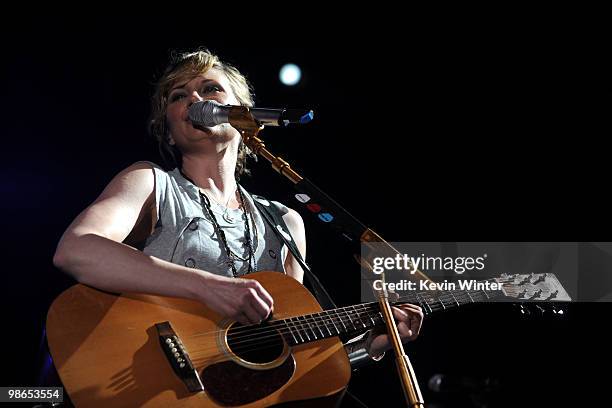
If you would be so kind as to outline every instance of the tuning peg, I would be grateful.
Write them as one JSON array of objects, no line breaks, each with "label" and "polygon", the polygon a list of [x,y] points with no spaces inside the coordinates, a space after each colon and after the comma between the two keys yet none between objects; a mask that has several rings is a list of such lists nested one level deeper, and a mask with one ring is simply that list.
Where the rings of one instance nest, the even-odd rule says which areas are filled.
[{"label": "tuning peg", "polygon": [[535,292],[534,293],[529,299],[532,300],[540,297],[542,293],[542,289],[540,289]]},{"label": "tuning peg", "polygon": [[525,290],[521,291],[517,296],[517,298],[524,298],[526,294],[527,291]]},{"label": "tuning peg", "polygon": [[533,274],[531,274],[528,276],[523,280],[518,284],[521,285],[526,284],[531,282],[531,279]]},{"label": "tuning peg", "polygon": [[546,278],[546,274],[544,274],[546,273],[542,274],[532,283],[535,284],[536,284],[540,282],[544,282]]},{"label": "tuning peg", "polygon": [[559,290],[557,290],[555,291],[550,293],[550,295],[544,300],[551,300],[557,297]]}]

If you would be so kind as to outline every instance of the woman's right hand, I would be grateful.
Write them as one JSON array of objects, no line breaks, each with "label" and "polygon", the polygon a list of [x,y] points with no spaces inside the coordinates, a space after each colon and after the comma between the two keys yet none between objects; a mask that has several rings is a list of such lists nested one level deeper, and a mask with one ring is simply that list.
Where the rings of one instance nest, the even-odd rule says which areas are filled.
[{"label": "woman's right hand", "polygon": [[221,315],[232,319],[242,324],[258,324],[270,317],[273,311],[273,300],[271,296],[261,284],[254,279],[231,278],[215,275],[211,273],[206,273],[206,278],[204,283],[198,288],[196,296],[198,300],[204,303],[210,308]]}]

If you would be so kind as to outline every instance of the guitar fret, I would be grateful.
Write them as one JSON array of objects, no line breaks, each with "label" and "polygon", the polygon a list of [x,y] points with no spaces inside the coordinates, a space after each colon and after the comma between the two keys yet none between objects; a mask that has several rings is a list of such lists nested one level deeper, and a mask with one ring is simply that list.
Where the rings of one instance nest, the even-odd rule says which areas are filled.
[{"label": "guitar fret", "polygon": [[[348,332],[348,330],[342,318],[342,315],[336,311],[336,313],[340,320],[341,325],[342,324],[344,331],[344,333]],[[340,332],[339,333],[340,335]]]},{"label": "guitar fret", "polygon": [[[298,317],[293,317],[295,318],[291,318],[291,320],[296,319],[299,325],[297,326],[298,328],[298,333],[303,343],[305,342],[304,338],[302,335],[302,331],[303,329],[300,322]],[[308,341],[310,341],[310,338],[308,337],[306,331],[305,333],[305,330],[303,334],[307,337]],[[295,323],[294,324],[295,326]]]},{"label": "guitar fret", "polygon": [[[332,324],[336,331],[336,334],[339,335],[341,334],[340,330],[339,330],[334,321],[334,319],[333,314],[330,320]],[[335,311],[331,311],[334,313],[335,313]],[[329,316],[329,311],[328,314]]]},{"label": "guitar fret", "polygon": [[292,328],[292,323],[289,317],[284,320],[285,323],[290,329],[291,334],[295,337],[295,344],[299,344],[300,342],[299,337],[298,339],[299,333],[294,325]]},{"label": "guitar fret", "polygon": [[[372,327],[374,327],[378,324],[377,323],[375,319],[378,315],[376,312],[368,309],[364,306],[364,309],[366,309],[369,317],[372,322]],[[373,316],[372,314],[373,312]]]},{"label": "guitar fret", "polygon": [[440,295],[438,298],[438,300],[442,306],[443,310],[446,310],[446,307]]},{"label": "guitar fret", "polygon": [[307,336],[310,342],[310,336],[308,336],[308,332],[307,329],[310,329],[315,340],[317,340],[317,338],[316,334],[310,325],[310,324],[306,318],[305,316],[301,316],[303,323],[306,327],[306,329],[305,331]]},{"label": "guitar fret", "polygon": [[319,318],[320,314],[314,314],[316,315],[311,315],[313,318],[313,322],[315,326],[319,331],[321,334],[321,338],[325,338],[326,337],[322,330],[321,329],[319,325],[319,321],[317,319]]},{"label": "guitar fret", "polygon": [[317,334],[315,330],[314,330],[312,326],[312,322],[310,321],[311,317],[309,315],[308,317],[304,316],[303,315],[303,320],[305,321],[307,326],[310,330],[315,340],[318,340]]},{"label": "guitar fret", "polygon": [[481,291],[475,291],[475,293],[471,294],[478,300],[476,301],[485,300],[483,297],[483,295],[479,292]]},{"label": "guitar fret", "polygon": [[363,328],[367,328],[367,325],[361,320],[361,316],[360,316],[358,311],[356,310],[354,305],[353,304],[352,308],[356,315],[358,320],[363,326]]},{"label": "guitar fret", "polygon": [[457,299],[453,293],[451,291],[450,293],[457,305],[458,308],[460,305],[459,301]]},{"label": "guitar fret", "polygon": [[365,314],[365,323],[367,323],[367,326],[370,327],[370,321],[372,320],[368,310],[366,310],[368,309],[362,306],[364,305],[361,305],[361,309],[360,313],[361,315]]},{"label": "guitar fret", "polygon": [[[372,322],[373,326],[376,326],[376,323],[372,316],[370,315],[369,310],[368,312],[366,308],[366,312],[368,316]],[[365,307],[364,308],[365,310]]]},{"label": "guitar fret", "polygon": [[348,318],[350,322],[353,327],[354,330],[357,331],[357,328],[354,323],[352,319],[351,318],[350,314],[348,312],[347,308],[344,308],[345,313],[346,313]]},{"label": "guitar fret", "polygon": [[294,340],[295,344],[299,344],[299,343],[290,326],[286,320],[281,321],[283,322],[288,329],[289,333],[290,333]]},{"label": "guitar fret", "polygon": [[[329,322],[330,321],[335,328],[335,324],[333,322],[333,316],[331,319],[328,311],[324,311],[325,315]],[[330,330],[328,325],[326,321],[324,319],[324,325],[329,334],[330,337],[333,336],[332,331]]]},{"label": "guitar fret", "polygon": [[[419,299],[420,293],[418,293],[416,295],[418,301],[422,304],[424,301],[425,307],[423,307],[423,308],[426,312],[428,308],[429,309],[429,313],[431,313],[434,311],[428,303],[426,299],[420,300]],[[421,298],[423,298],[422,295]]]}]

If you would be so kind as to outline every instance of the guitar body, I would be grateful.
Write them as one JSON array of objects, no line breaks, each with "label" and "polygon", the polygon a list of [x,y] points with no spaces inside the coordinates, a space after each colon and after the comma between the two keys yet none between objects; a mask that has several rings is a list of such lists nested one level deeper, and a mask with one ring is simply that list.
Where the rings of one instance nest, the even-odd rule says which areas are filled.
[{"label": "guitar body", "polygon": [[[53,303],[47,317],[47,334],[50,351],[63,385],[76,407],[232,407],[303,406],[309,400],[319,406],[334,404],[342,395],[350,378],[350,366],[342,343],[335,337],[291,347],[281,340],[280,350],[256,349],[253,354],[244,355],[237,352],[243,343],[228,347],[224,334],[232,323],[198,302],[183,299],[137,294],[116,295],[78,284],[63,292]],[[294,279],[277,272],[258,272],[245,277],[259,281],[274,298],[274,315],[272,321],[322,311],[311,293]],[[201,380],[204,391],[190,391],[183,380],[177,375],[164,351],[156,324],[167,321],[180,340]]]}]

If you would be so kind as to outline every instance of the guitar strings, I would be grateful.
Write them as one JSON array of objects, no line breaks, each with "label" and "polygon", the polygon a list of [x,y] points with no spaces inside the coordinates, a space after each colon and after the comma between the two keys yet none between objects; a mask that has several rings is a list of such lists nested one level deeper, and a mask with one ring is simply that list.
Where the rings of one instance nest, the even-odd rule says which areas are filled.
[{"label": "guitar strings", "polygon": [[[297,320],[298,324],[294,321],[292,322],[294,331],[297,328],[298,336],[293,333],[290,327],[283,320],[271,322],[274,324],[264,326],[256,325],[245,326],[236,330],[232,334],[235,339],[242,339],[234,344],[238,345],[242,342],[250,342],[253,340],[243,340],[254,337],[262,339],[264,334],[275,337],[277,332],[283,335],[290,334],[295,340],[299,336],[303,343],[306,336],[307,341],[315,341],[319,339],[315,331],[310,324],[314,324],[330,322],[335,325],[337,323],[345,327],[344,322],[340,316],[329,316],[329,312],[326,316],[321,316],[307,319]],[[374,310],[369,308],[372,306],[378,307],[378,302],[372,302],[374,303],[352,306],[353,310],[352,313],[357,314],[356,320],[361,319],[363,314],[367,314]],[[448,308],[442,301],[441,304],[427,304],[431,312]],[[345,311],[355,331],[369,328],[361,321],[357,322],[365,327],[358,328],[350,318],[346,310]],[[216,335],[227,330],[216,330],[208,332],[209,335]],[[473,297],[468,294],[458,293],[458,295],[468,296],[470,301],[465,304],[474,302]],[[202,333],[186,337],[184,338],[201,337]],[[308,329],[312,333],[315,340],[310,339]],[[460,306],[461,302],[457,301],[457,296],[453,296],[456,303]],[[326,337],[322,332],[320,327],[316,326],[322,334],[321,337]],[[331,331],[326,323],[325,329],[329,332]],[[286,329],[278,329],[284,325]],[[367,318],[372,318],[368,314]],[[302,332],[306,335],[302,337]],[[361,308],[359,311],[355,308]],[[407,298],[401,299],[397,300],[404,300]]]},{"label": "guitar strings", "polygon": [[[438,296],[437,300],[432,304],[427,302],[435,299],[430,297],[420,300],[418,296],[428,292],[422,292],[408,296],[400,297],[391,303],[394,304],[401,303],[400,300],[417,300],[418,304],[422,306],[424,302],[427,307],[423,309],[426,315],[439,310],[444,310],[455,304],[458,306],[463,305],[458,299],[468,300],[464,304],[474,303],[479,302],[478,296],[484,295],[482,301],[491,297],[483,290],[462,291],[446,291],[445,295]],[[306,342],[300,334],[303,343],[320,340],[324,338],[334,337],[339,334],[334,335],[326,324],[325,328],[330,334],[330,336],[326,336],[318,325],[317,327],[322,336],[318,339],[314,329],[310,326],[310,322],[319,320],[321,322],[332,322],[338,332],[337,326],[333,322],[343,322],[339,316],[335,316],[340,320],[335,320],[332,315],[330,320],[329,313],[337,313],[341,310],[347,313],[349,308],[353,308],[353,312],[359,316],[374,312],[377,318],[379,313],[378,306],[378,302],[371,302],[371,303],[351,306],[318,313],[319,315],[309,318],[303,317],[303,323],[299,323],[300,330],[304,330],[304,334],[308,333],[304,328],[308,329],[313,333],[314,340],[308,339]],[[236,337],[239,338],[258,336],[250,333],[261,332],[258,334],[267,334],[273,331],[271,335],[257,337],[257,339],[239,341],[231,349],[235,352],[254,351],[268,348],[278,346],[278,341],[261,341],[256,344],[245,344],[257,340],[266,339],[289,333],[297,340],[297,337],[289,330],[277,330],[278,325],[273,326],[272,324],[279,323],[285,323],[282,321],[273,321],[271,324],[263,327],[256,325],[244,326],[241,328],[243,333],[249,333],[250,335]],[[210,359],[206,359],[204,349],[197,348],[193,350],[194,361],[199,361],[203,359],[209,364],[219,361],[231,360],[230,358]],[[366,325],[358,330],[351,320],[351,324],[355,327],[355,332],[369,328]],[[218,333],[226,330],[215,330],[207,333]],[[448,306],[444,303],[443,298],[449,301],[452,299]],[[500,283],[509,283],[509,280],[503,281],[499,280]],[[208,349],[217,351],[217,347],[212,347]],[[320,315],[322,313],[326,313],[326,316]],[[361,308],[361,310],[354,310],[357,308]],[[372,319],[372,315],[367,317]],[[295,330],[295,322],[293,322]]]},{"label": "guitar strings", "polygon": [[[470,301],[465,304],[474,302],[469,292],[473,292],[474,295],[484,291],[478,290],[472,291],[448,291],[448,294],[439,296],[433,303],[432,298],[426,299],[422,294],[428,292],[421,292],[400,297],[396,300],[404,302],[413,303],[422,307],[424,312],[428,314],[427,309],[434,311],[446,308],[446,306],[442,307],[439,302],[445,305],[444,301],[449,301],[448,306],[462,303],[457,300],[457,295]],[[348,310],[348,309],[371,304],[378,304],[378,302],[371,302],[358,305],[349,306],[336,309],[323,311],[309,315],[292,317],[284,320],[291,319],[290,323],[296,327],[296,322],[300,329],[306,328],[311,329],[306,324],[322,322],[329,318],[329,314],[343,312],[347,315],[350,322],[350,316],[348,312],[354,313],[354,310]],[[264,330],[269,326],[263,326],[259,324],[254,324],[250,325],[245,325],[240,328],[235,330],[234,333],[240,333],[257,334],[258,331]],[[216,334],[224,330],[211,330],[213,331],[195,333],[186,337],[186,339]],[[333,320],[333,322],[339,322],[343,325],[341,318],[337,315],[338,320]],[[321,313],[326,313],[328,316],[321,316]],[[487,300],[490,296],[485,293]],[[427,306],[423,308],[423,302]],[[281,320],[273,322],[284,322]]]},{"label": "guitar strings", "polygon": [[[241,346],[240,347],[232,345],[231,352],[236,353],[245,353],[263,350],[268,348],[277,347],[281,344],[278,339],[279,331],[270,336],[259,337],[257,340],[265,339],[265,341],[261,341],[256,344],[245,344],[245,341],[240,342]],[[233,360],[229,357],[225,356],[216,356],[211,359],[206,358],[207,350],[208,352],[213,351],[217,352],[219,348],[213,347],[209,347],[201,349],[196,349],[192,352],[189,352],[190,357],[193,356],[192,362],[195,364],[201,363],[205,363],[208,365],[219,362]],[[371,304],[368,309],[368,311],[375,311],[376,304]],[[324,338],[336,337],[337,335],[327,336],[310,341],[322,340]],[[368,327],[361,329],[363,331]],[[311,330],[314,335],[314,330]],[[362,313],[367,311],[363,310]]]},{"label": "guitar strings", "polygon": [[[235,343],[237,344],[231,347],[231,351],[234,353],[241,353],[264,350],[264,349],[278,346],[279,342],[271,339],[272,337],[276,339],[279,334],[283,335],[282,330],[278,330],[274,334],[257,338],[256,340],[266,339],[266,341],[261,341],[256,344],[245,345],[245,341]],[[194,364],[205,363],[208,365],[219,362],[233,360],[229,357],[225,356],[216,357],[211,359],[206,358],[207,351],[218,351],[218,347],[207,347],[209,348],[196,349],[188,354],[193,355],[193,360]],[[359,314],[372,312],[379,313],[377,301],[367,304],[362,304],[363,308],[359,313]],[[434,304],[429,306],[432,311],[445,310],[446,306]],[[470,303],[474,303],[473,297],[467,293],[463,293],[470,297]],[[312,341],[322,340],[315,337],[315,340],[309,340]],[[474,291],[473,295],[476,295],[479,291]],[[314,331],[311,327],[310,329],[314,335]],[[361,328],[361,330],[365,330],[366,328]],[[241,347],[237,347],[240,343]],[[488,297],[485,292],[485,296]]]},{"label": "guitar strings", "polygon": [[[251,342],[269,338],[277,338],[278,334],[283,335],[289,334],[297,340],[298,336],[303,342],[314,341],[340,335],[340,333],[334,334],[326,324],[325,330],[330,334],[325,334],[321,328],[317,326],[320,334],[316,334],[315,330],[310,326],[303,326],[298,330],[302,330],[302,333],[297,336],[294,335],[292,330],[285,325],[281,324],[280,325],[263,327],[259,334],[243,336],[235,336],[233,332],[230,337],[233,339],[240,339],[240,341],[232,342],[233,345],[244,345]],[[359,315],[366,315],[371,319],[370,313],[374,311],[377,315],[374,305],[364,306],[362,310],[356,312]],[[363,322],[360,322],[363,327],[358,327],[353,324],[354,332],[369,329]],[[206,349],[194,349],[195,352],[206,350]],[[225,330],[220,330],[216,333],[225,332]],[[282,321],[272,322],[275,323],[282,323]],[[285,331],[281,328],[285,326]],[[309,330],[311,334],[309,335],[307,330]],[[262,336],[262,334],[266,334],[268,336]],[[310,340],[312,336],[315,340]],[[210,349],[215,349],[215,347],[210,347]],[[246,338],[251,338],[247,340],[243,340]],[[305,337],[307,340],[303,341]]]},{"label": "guitar strings", "polygon": [[[234,339],[242,339],[233,343],[232,350],[239,351],[251,351],[259,349],[266,344],[266,339],[277,338],[278,334],[283,335],[291,334],[292,337],[297,340],[297,338],[290,329],[282,330],[277,328],[281,325],[259,327],[247,331],[251,334],[244,336],[233,336]],[[319,339],[314,329],[310,326],[304,326],[303,323],[298,331],[299,336],[303,342],[309,342],[339,335],[339,334],[334,335],[326,324],[325,329],[331,334],[328,336],[324,334],[320,327],[317,328],[321,334]],[[377,318],[379,314],[377,301],[369,304],[355,305],[363,309],[354,311],[362,318],[361,315],[366,314],[368,318],[372,319],[369,313],[374,312]],[[448,307],[443,304],[433,304],[428,306],[432,312],[445,309]],[[192,352],[195,355],[204,353],[207,350],[216,350],[216,347],[210,347],[206,348],[194,348]],[[352,323],[355,332],[369,328],[361,322],[364,327],[358,328]],[[336,320],[328,317],[327,321],[336,322],[342,320]],[[208,333],[216,333],[223,332],[226,330],[216,330]],[[470,297],[470,303],[474,303],[474,299],[466,293],[463,294]],[[314,340],[310,339],[307,329],[311,332]],[[306,336],[302,336],[299,330],[303,330],[303,332]],[[254,341],[260,341],[256,344],[248,344]],[[481,291],[474,291],[474,295]],[[322,318],[320,321],[324,322],[326,320]],[[243,340],[248,337],[252,339]],[[455,302],[460,305],[461,303],[457,301]],[[304,337],[309,340],[304,341]],[[279,324],[283,321],[277,321]],[[271,346],[267,345],[263,348]],[[317,319],[310,319],[315,321]],[[261,334],[267,334],[264,336]]]}]

